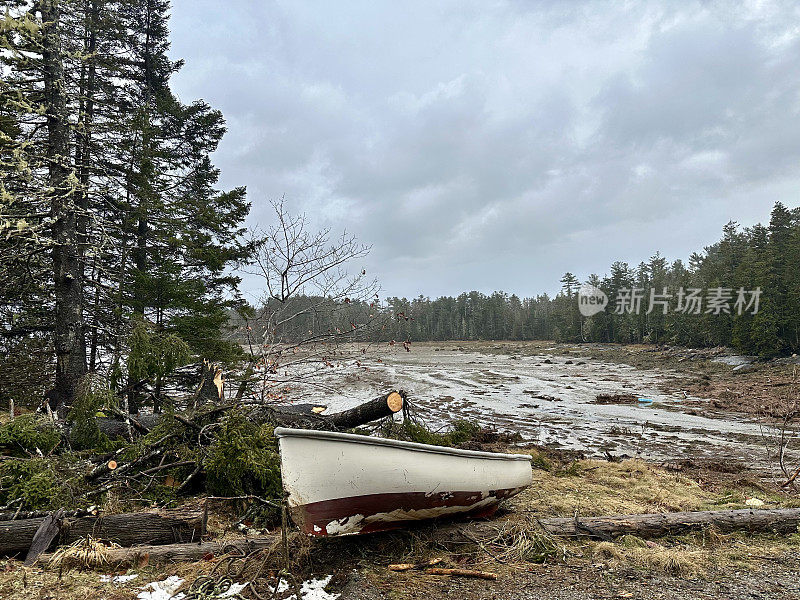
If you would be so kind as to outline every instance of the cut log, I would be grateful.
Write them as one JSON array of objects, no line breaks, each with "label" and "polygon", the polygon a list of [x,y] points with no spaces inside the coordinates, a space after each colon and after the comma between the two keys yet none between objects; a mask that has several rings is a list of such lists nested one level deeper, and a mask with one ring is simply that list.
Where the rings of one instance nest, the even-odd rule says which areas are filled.
[{"label": "cut log", "polygon": [[[67,544],[90,535],[101,540],[114,542],[122,546],[130,546],[140,544],[160,545],[199,540],[202,524],[202,511],[167,510],[158,512],[126,513],[101,516],[88,516],[64,519],[59,538],[60,543]],[[35,534],[46,518],[35,518],[0,522],[0,554],[9,555],[28,551],[32,544]]]},{"label": "cut log", "polygon": [[261,423],[268,422],[278,426],[305,429],[332,430],[342,430],[351,429],[389,416],[401,410],[404,405],[406,394],[403,390],[390,392],[347,410],[329,415],[317,413],[314,409],[320,405],[310,404],[304,404],[284,406],[273,406],[255,407],[251,409],[250,416],[253,421]]},{"label": "cut log", "polygon": [[[569,518],[543,518],[538,521],[542,528],[551,535],[566,537],[585,537],[599,539],[610,539],[629,534],[644,538],[651,538],[679,534],[712,526],[723,532],[741,530],[755,532],[796,533],[800,524],[800,508],[754,510],[750,509],[640,514]],[[471,523],[452,530],[454,540],[462,531],[468,536],[482,542],[494,539],[502,532],[497,524],[489,521]]]},{"label": "cut log", "polygon": [[345,411],[325,416],[321,414],[321,418],[328,420],[338,429],[350,429],[389,416],[401,410],[405,400],[405,391],[393,391],[384,395]]},{"label": "cut log", "polygon": [[[104,557],[110,567],[123,566],[137,566],[145,562],[149,565],[182,561],[194,561],[219,557],[235,549],[244,554],[257,550],[271,547],[280,542],[280,535],[253,538],[231,539],[220,542],[211,541],[199,543],[185,543],[162,545],[144,545],[127,548],[115,548],[106,550]],[[39,564],[45,565],[52,559],[52,554],[45,554],[40,557]]]}]

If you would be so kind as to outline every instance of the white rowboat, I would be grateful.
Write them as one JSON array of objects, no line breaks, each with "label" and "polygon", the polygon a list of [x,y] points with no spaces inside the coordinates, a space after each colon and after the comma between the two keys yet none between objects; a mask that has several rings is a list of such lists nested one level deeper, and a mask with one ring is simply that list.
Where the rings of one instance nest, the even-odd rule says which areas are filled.
[{"label": "white rowboat", "polygon": [[292,518],[306,534],[321,536],[364,533],[396,528],[409,521],[452,515],[486,516],[493,513],[500,501],[516,494],[532,483],[531,456],[464,450],[350,434],[285,428],[275,428],[275,434],[279,442],[283,486],[288,495],[288,505]]}]

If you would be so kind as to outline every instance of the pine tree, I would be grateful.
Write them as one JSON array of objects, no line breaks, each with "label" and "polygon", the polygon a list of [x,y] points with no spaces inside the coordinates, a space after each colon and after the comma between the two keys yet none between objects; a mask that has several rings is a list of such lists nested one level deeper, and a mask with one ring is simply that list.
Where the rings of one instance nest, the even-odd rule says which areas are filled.
[{"label": "pine tree", "polygon": [[[72,127],[69,116],[69,80],[64,70],[69,58],[61,45],[64,34],[60,4],[57,0],[43,0],[32,5],[14,3],[14,12],[5,12],[1,31],[4,62],[11,72],[2,87],[2,108],[6,118],[17,122],[17,135],[4,137],[4,143],[9,144],[18,175],[3,185],[3,214],[14,214],[12,225],[30,253],[47,252],[50,256],[49,280],[52,284],[53,311],[52,326],[56,363],[54,389],[60,405],[70,406],[75,397],[79,382],[86,370],[85,343],[83,324],[83,267],[81,253],[80,221],[85,216],[78,201],[81,190],[71,149]],[[3,270],[13,269],[6,263]],[[15,256],[3,258],[12,262]]]}]

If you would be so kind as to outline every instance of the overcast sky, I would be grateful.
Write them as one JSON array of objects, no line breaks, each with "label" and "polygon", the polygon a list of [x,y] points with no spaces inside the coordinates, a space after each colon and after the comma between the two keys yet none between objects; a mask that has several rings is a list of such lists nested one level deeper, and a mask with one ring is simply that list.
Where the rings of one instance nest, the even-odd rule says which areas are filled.
[{"label": "overcast sky", "polygon": [[[745,225],[766,221],[775,200],[797,207],[800,180],[800,11],[796,2],[494,2],[278,2],[243,0],[174,0],[171,55],[187,60],[173,86],[183,101],[203,98],[224,113],[229,131],[214,158],[226,188],[246,184],[252,205],[251,224],[270,223],[269,200],[284,196],[291,211],[306,212],[316,225],[349,230],[374,249],[362,265],[381,280],[382,296],[453,295],[465,290],[501,290],[525,296],[557,290],[563,272],[604,274],[615,259],[637,263],[659,250],[670,259],[682,258],[719,238],[722,226],[731,218]],[[247,281],[244,290],[254,293],[255,282]]]}]

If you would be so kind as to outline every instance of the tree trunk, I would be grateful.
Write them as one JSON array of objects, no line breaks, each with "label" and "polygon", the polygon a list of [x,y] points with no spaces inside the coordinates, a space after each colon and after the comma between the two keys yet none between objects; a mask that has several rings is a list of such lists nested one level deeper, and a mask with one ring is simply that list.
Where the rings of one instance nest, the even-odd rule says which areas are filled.
[{"label": "tree trunk", "polygon": [[[186,543],[162,545],[147,545],[128,548],[110,549],[103,553],[109,567],[119,567],[129,565],[135,567],[139,565],[144,561],[149,565],[161,563],[170,563],[178,561],[195,561],[215,557],[219,557],[230,552],[234,548],[246,554],[258,550],[271,547],[278,543],[281,539],[279,535],[272,535],[263,537],[226,540],[222,542],[211,541],[199,543]],[[53,555],[41,555],[39,563],[45,567]]]},{"label": "tree trunk", "polygon": [[401,410],[405,402],[406,396],[405,391],[394,391],[357,406],[351,409],[324,417],[339,429],[350,429],[391,415]]},{"label": "tree trunk", "polygon": [[[648,538],[679,534],[709,526],[713,526],[723,532],[742,530],[753,532],[760,531],[770,531],[780,533],[795,533],[800,523],[800,508],[755,510],[751,509],[641,514],[570,518],[542,518],[537,521],[545,531],[551,535],[569,537],[585,537],[608,540],[627,534]],[[475,522],[468,525],[463,531],[473,538],[484,541],[494,538],[500,533],[497,523],[487,522]],[[457,528],[455,534],[462,530]]]},{"label": "tree trunk", "polygon": [[278,426],[309,429],[336,430],[351,429],[391,415],[401,410],[405,402],[406,392],[401,391],[393,391],[344,411],[328,415],[316,414],[314,405],[309,404],[282,406],[272,406],[256,407],[251,410],[250,415],[251,419],[257,422],[268,422]]},{"label": "tree trunk", "polygon": [[[311,429],[334,430],[351,429],[391,415],[401,410],[405,403],[406,393],[401,390],[388,393],[348,410],[328,415],[316,414],[313,409],[317,406],[310,404],[301,404],[282,406],[261,406],[249,408],[248,417],[255,423],[271,423],[277,426]],[[97,416],[96,421],[101,431],[111,439],[126,439],[128,430],[124,420]],[[138,426],[151,431],[158,423],[163,415],[146,414],[135,416],[134,429],[141,431]],[[212,384],[209,388],[211,395],[218,393],[216,386]],[[222,407],[219,411],[228,410],[234,407]]]},{"label": "tree trunk", "polygon": [[73,402],[79,381],[86,371],[86,354],[82,315],[83,278],[78,239],[78,214],[70,181],[69,138],[66,92],[59,27],[59,12],[56,0],[41,0],[39,7],[44,24],[42,28],[44,96],[48,131],[47,154],[49,165],[48,185],[50,189],[54,244],[52,252],[54,279],[55,313],[54,343],[56,356],[55,388],[62,414]]},{"label": "tree trunk", "polygon": [[[549,518],[538,521],[549,534],[563,536],[584,536],[600,538],[611,538],[626,534],[632,534],[641,537],[653,537],[681,533],[713,524],[722,531],[744,530],[751,531],[772,531],[782,533],[796,533],[800,518],[800,509],[744,510],[688,512],[590,517],[580,519],[577,527],[573,518]],[[150,564],[180,561],[194,561],[204,558],[220,556],[234,547],[245,553],[275,545],[280,539],[279,534],[264,537],[234,540],[141,546],[108,550],[104,556],[111,566],[136,565],[145,558]],[[482,542],[492,541],[501,533],[508,522],[477,521],[468,523],[458,522],[443,526],[439,524],[432,526],[431,530],[437,541],[445,544],[450,540],[463,544],[465,533],[470,539]],[[46,565],[52,555],[43,555],[39,562]]]},{"label": "tree trunk", "polygon": [[[82,273],[86,273],[84,248],[89,244],[88,218],[89,202],[89,186],[92,160],[91,151],[92,132],[94,120],[94,97],[96,85],[96,69],[97,33],[99,10],[96,0],[86,0],[84,4],[86,36],[84,40],[84,52],[91,58],[82,66],[79,107],[79,120],[82,124],[76,145],[76,164],[79,170],[80,190],[78,205],[83,212],[78,221],[79,231],[79,255]],[[95,287],[93,310],[95,314],[91,330],[89,369],[93,373],[96,367],[98,327],[97,323],[99,308],[99,272],[96,282],[94,278],[98,258],[95,256],[91,280]]]},{"label": "tree trunk", "polygon": [[208,403],[219,403],[223,398],[224,386],[222,369],[205,360],[204,359],[201,369],[201,379],[200,384],[194,395],[191,405],[194,410]]},{"label": "tree trunk", "polygon": [[607,539],[629,534],[644,538],[648,538],[679,534],[709,526],[713,526],[722,532],[739,530],[754,531],[771,531],[779,533],[796,532],[800,521],[800,508],[754,510],[750,509],[664,513],[579,518],[545,519],[540,521],[546,531],[554,535],[575,537],[582,536]]},{"label": "tree trunk", "polygon": [[[182,542],[199,541],[202,524],[202,511],[182,511],[178,509],[158,512],[128,513],[100,516],[89,516],[64,519],[59,538],[59,544],[69,544],[88,535],[124,546],[143,544],[161,545]],[[0,554],[9,555],[29,551],[35,534],[46,518],[20,520],[0,522]]]}]

